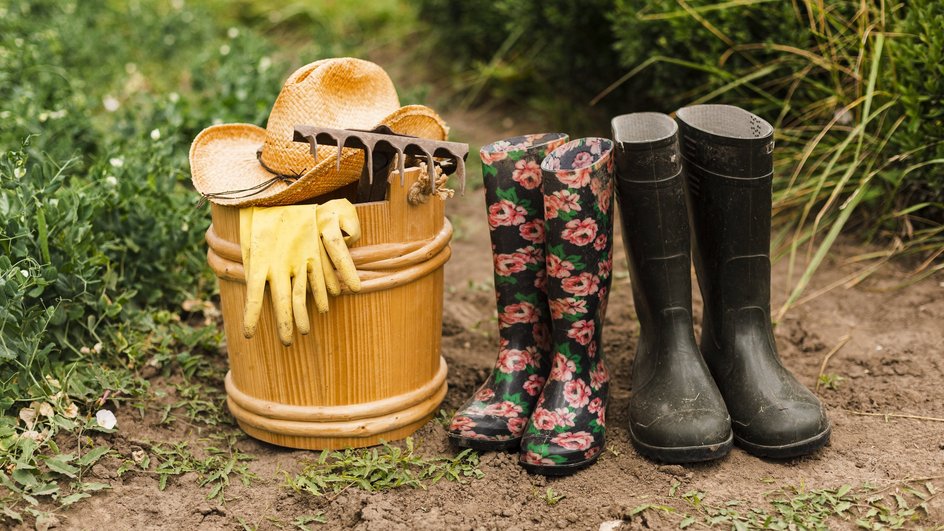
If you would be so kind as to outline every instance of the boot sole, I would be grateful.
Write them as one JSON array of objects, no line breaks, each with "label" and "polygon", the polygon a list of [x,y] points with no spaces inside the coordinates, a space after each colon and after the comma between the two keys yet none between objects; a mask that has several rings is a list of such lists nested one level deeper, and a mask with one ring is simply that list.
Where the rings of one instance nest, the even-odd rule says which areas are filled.
[{"label": "boot sole", "polygon": [[638,440],[630,427],[631,439],[636,450],[645,457],[661,462],[673,464],[680,464],[701,462],[719,459],[727,455],[733,446],[734,439],[732,433],[725,441],[713,444],[681,447],[662,447],[649,445]]},{"label": "boot sole", "polygon": [[755,456],[774,459],[787,459],[807,455],[819,449],[827,444],[830,438],[831,432],[831,426],[829,426],[823,432],[805,440],[785,445],[772,446],[755,444],[739,437],[735,436],[735,443],[747,452]]},{"label": "boot sole", "polygon": [[453,443],[462,448],[468,448],[480,451],[503,451],[518,450],[520,447],[521,438],[519,438],[497,441],[477,439],[472,439],[455,436],[449,433],[449,438]]},{"label": "boot sole", "polygon": [[587,468],[598,460],[602,451],[590,459],[576,463],[565,465],[537,465],[524,462],[519,459],[519,465],[523,467],[528,473],[546,476],[566,476],[571,475],[580,470]]}]

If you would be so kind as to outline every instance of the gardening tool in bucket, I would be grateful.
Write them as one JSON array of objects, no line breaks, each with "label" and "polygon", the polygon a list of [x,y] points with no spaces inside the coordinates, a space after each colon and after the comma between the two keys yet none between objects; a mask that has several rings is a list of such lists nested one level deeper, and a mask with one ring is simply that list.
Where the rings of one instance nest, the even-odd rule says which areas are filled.
[{"label": "gardening tool in bucket", "polygon": [[[378,66],[354,58],[315,62],[292,75],[276,101],[266,130],[249,126],[216,126],[242,129],[202,132],[190,152],[195,188],[211,201],[212,224],[207,232],[208,262],[218,277],[230,368],[225,380],[229,408],[243,430],[254,437],[283,446],[313,449],[360,447],[403,438],[430,420],[446,392],[446,365],[440,354],[444,263],[449,259],[452,228],[444,214],[444,202],[430,195],[446,196],[437,167],[404,167],[402,183],[390,184],[387,199],[354,204],[361,234],[349,250],[361,288],[356,294],[347,289],[329,300],[329,311],[318,313],[312,296],[306,297],[309,334],[294,330],[289,348],[280,340],[270,296],[264,297],[253,339],[243,334],[243,312],[246,288],[240,241],[240,207],[324,202],[325,194],[348,195],[352,186],[375,159],[343,140],[339,149],[313,150],[303,142],[293,142],[294,126],[371,130],[382,124],[398,134],[440,141],[446,139],[446,126],[430,109],[418,106],[400,108],[391,82]],[[376,180],[387,183],[386,167]],[[219,170],[222,182],[211,177]],[[462,152],[453,162],[461,165]]]}]

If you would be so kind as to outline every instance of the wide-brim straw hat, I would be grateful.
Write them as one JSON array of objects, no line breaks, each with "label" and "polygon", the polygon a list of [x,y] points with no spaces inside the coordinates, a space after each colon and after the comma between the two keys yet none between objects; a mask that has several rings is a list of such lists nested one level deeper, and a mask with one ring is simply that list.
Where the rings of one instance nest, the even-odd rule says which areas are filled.
[{"label": "wide-brim straw hat", "polygon": [[438,140],[447,139],[448,128],[440,117],[430,108],[420,105],[401,106],[393,82],[381,67],[371,62],[354,58],[337,58],[317,61],[297,70],[287,79],[273,106],[265,129],[251,124],[226,124],[212,126],[202,131],[193,141],[189,154],[193,185],[204,197],[217,204],[233,206],[272,206],[298,203],[338,189],[359,179],[363,168],[364,155],[361,149],[344,148],[338,163],[337,147],[326,147],[318,150],[317,160],[312,156],[309,144],[293,141],[295,125],[308,125],[344,129],[371,129],[384,124],[397,133]]}]

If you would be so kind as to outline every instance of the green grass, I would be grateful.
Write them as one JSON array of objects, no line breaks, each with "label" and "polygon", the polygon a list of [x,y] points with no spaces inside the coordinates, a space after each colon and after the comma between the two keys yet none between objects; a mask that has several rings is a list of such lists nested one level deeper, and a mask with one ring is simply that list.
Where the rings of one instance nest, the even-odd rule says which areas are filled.
[{"label": "green grass", "polygon": [[405,440],[405,448],[386,444],[381,447],[361,450],[323,451],[317,461],[308,464],[300,473],[293,475],[286,474],[286,486],[297,492],[303,492],[319,497],[330,493],[337,494],[352,487],[370,492],[379,492],[402,487],[423,488],[444,479],[451,481],[463,482],[470,479],[479,479],[484,476],[478,467],[478,455],[469,448],[451,457],[425,457],[416,455],[412,437]]},{"label": "green grass", "polygon": [[207,489],[206,500],[217,500],[222,503],[226,501],[226,489],[231,483],[231,479],[239,480],[244,486],[250,486],[256,475],[249,470],[247,464],[253,457],[238,450],[235,446],[235,436],[218,438],[225,444],[217,447],[211,440],[209,445],[201,448],[202,457],[195,455],[188,442],[168,443],[139,441],[142,449],[133,451],[122,463],[118,469],[118,476],[133,471],[157,477],[159,491],[165,490],[172,479],[191,473],[196,475],[199,485]]},{"label": "green grass", "polygon": [[759,529],[772,530],[816,530],[850,526],[862,529],[909,529],[932,523],[927,521],[928,503],[939,495],[939,489],[929,480],[902,481],[883,488],[868,485],[854,487],[848,484],[833,488],[809,488],[802,486],[779,487],[765,493],[763,503],[751,503],[737,499],[718,501],[709,493],[697,490],[682,491],[679,481],[673,481],[667,498],[639,505],[626,516],[631,517],[653,510],[674,516],[679,529],[717,528],[739,530]]}]

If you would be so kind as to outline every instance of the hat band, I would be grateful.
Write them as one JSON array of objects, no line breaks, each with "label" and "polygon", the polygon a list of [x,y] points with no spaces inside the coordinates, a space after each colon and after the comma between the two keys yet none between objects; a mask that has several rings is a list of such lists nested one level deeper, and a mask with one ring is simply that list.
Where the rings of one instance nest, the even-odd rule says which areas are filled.
[{"label": "hat band", "polygon": [[264,163],[262,159],[262,146],[256,152],[257,160],[264,169],[273,175],[273,177],[254,186],[246,188],[225,191],[206,193],[202,193],[203,197],[198,206],[202,206],[207,200],[218,199],[241,199],[250,197],[260,194],[275,184],[281,182],[290,185],[292,184],[307,172],[307,168],[302,170],[296,174],[290,175],[281,174],[273,170]]}]

